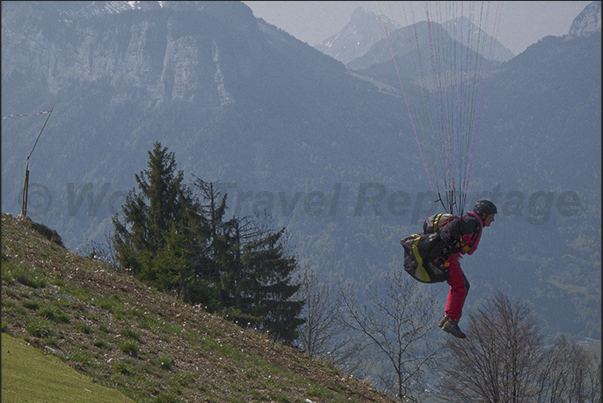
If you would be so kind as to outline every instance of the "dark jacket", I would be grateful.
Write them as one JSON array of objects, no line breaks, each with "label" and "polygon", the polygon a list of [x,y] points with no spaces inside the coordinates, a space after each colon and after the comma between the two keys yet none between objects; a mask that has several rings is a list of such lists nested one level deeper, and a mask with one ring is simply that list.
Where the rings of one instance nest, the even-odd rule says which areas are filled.
[{"label": "dark jacket", "polygon": [[477,248],[481,235],[483,227],[483,222],[480,216],[474,212],[472,210],[463,216],[449,223],[446,227],[441,229],[440,236],[446,243],[454,245],[454,253],[467,254],[472,255]]}]

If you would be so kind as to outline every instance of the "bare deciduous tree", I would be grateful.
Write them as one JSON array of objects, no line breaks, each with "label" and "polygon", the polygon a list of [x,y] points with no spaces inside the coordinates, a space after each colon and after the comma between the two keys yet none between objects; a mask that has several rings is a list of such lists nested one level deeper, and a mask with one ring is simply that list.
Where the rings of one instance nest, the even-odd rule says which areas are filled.
[{"label": "bare deciduous tree", "polygon": [[544,364],[540,370],[540,391],[537,403],[554,402],[601,403],[601,360],[593,353],[588,353],[582,346],[568,341],[565,337],[561,337],[552,347],[546,349],[543,353],[545,357]]},{"label": "bare deciduous tree", "polygon": [[299,336],[298,340],[302,349],[312,358],[325,358],[330,351],[329,347],[332,340],[340,331],[337,320],[339,313],[338,302],[333,298],[330,286],[326,284],[320,284],[316,272],[310,269],[306,269],[301,275],[300,283],[300,287],[297,294],[298,298],[305,301],[303,316],[305,323],[299,327]]},{"label": "bare deciduous tree", "polygon": [[370,286],[368,292],[368,302],[360,306],[351,289],[341,291],[341,299],[344,305],[344,320],[347,327],[365,338],[372,356],[381,358],[385,370],[377,375],[385,391],[408,400],[417,400],[417,396],[425,390],[422,384],[423,371],[434,363],[441,347],[432,346],[428,336],[434,329],[436,306],[438,302],[435,297],[434,289],[407,278],[407,274],[400,270],[384,277],[383,298],[375,287]]},{"label": "bare deciduous tree", "polygon": [[600,401],[600,358],[597,366],[597,357],[588,354],[578,346],[563,339],[551,347],[545,347],[539,327],[527,303],[523,302],[511,302],[508,297],[499,292],[471,317],[466,340],[450,339],[446,346],[452,357],[452,364],[444,370],[444,378],[442,387],[450,401],[461,402],[521,403],[568,402],[592,403]]},{"label": "bare deciduous tree", "polygon": [[540,364],[541,358],[542,337],[528,306],[523,303],[512,304],[507,297],[499,293],[472,317],[467,332],[467,339],[461,340],[451,339],[447,345],[454,359],[454,366],[445,370],[446,378],[444,389],[451,393],[455,398],[467,402],[479,400],[489,402],[521,402],[528,401],[537,395],[536,380],[537,374],[536,370]]},{"label": "bare deciduous tree", "polygon": [[328,361],[339,367],[345,367],[346,371],[351,372],[358,370],[358,360],[354,360],[358,356],[359,344],[352,339],[341,322],[341,304],[330,285],[319,282],[316,271],[307,267],[302,273],[297,298],[305,301],[302,317],[306,321],[299,328],[299,335],[298,340],[301,349],[307,353],[311,358],[320,358]]}]

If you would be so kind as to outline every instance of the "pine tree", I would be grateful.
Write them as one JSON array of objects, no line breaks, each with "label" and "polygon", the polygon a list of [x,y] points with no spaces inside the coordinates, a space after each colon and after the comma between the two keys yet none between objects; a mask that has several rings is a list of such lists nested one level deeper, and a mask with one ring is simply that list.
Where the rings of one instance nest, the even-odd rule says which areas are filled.
[{"label": "pine tree", "polygon": [[115,215],[113,219],[115,230],[113,241],[119,264],[126,269],[131,269],[134,275],[155,285],[160,289],[175,291],[187,300],[195,300],[194,286],[207,236],[207,227],[199,204],[196,198],[183,182],[183,171],[176,171],[175,153],[169,152],[159,143],[155,143],[153,150],[149,152],[148,169],[135,176],[139,191],[132,189],[126,198],[126,202],[123,208],[124,223]]},{"label": "pine tree", "polygon": [[200,191],[204,204],[183,184],[183,171],[176,171],[175,155],[155,143],[153,150],[149,152],[148,169],[135,176],[139,191],[130,190],[123,208],[124,224],[116,215],[113,219],[114,226],[113,245],[122,268],[131,270],[134,275],[153,284],[163,291],[175,291],[187,302],[204,304],[209,311],[220,311],[241,324],[250,324],[270,333],[272,337],[291,344],[297,337],[297,329],[304,321],[299,317],[305,302],[293,299],[300,285],[292,283],[292,276],[297,267],[296,259],[287,252],[284,228],[276,232],[247,219],[225,219],[226,195],[221,196],[214,184],[197,178],[194,184]]},{"label": "pine tree", "polygon": [[205,261],[199,274],[200,278],[207,282],[208,287],[207,291],[211,293],[215,302],[210,308],[210,310],[219,310],[224,308],[228,304],[224,299],[223,283],[227,282],[224,277],[224,273],[229,271],[228,267],[232,266],[235,255],[232,251],[233,247],[233,240],[231,234],[232,230],[237,222],[236,218],[225,221],[226,206],[227,195],[221,195],[214,183],[205,181],[196,177],[194,184],[200,192],[200,196],[202,200],[202,210],[208,224],[208,250],[205,256]]},{"label": "pine tree", "polygon": [[241,242],[246,231],[241,231],[241,227],[237,225],[234,232],[235,262],[223,276],[228,282],[223,282],[223,291],[226,296],[233,315],[238,315],[236,319],[242,323],[249,323],[270,334],[274,338],[290,344],[297,338],[297,327],[305,322],[299,317],[303,308],[304,302],[292,299],[301,285],[292,283],[292,277],[297,267],[296,259],[286,252],[285,227],[279,231],[267,231],[257,226],[251,230],[251,239],[245,242]]},{"label": "pine tree", "polygon": [[210,227],[212,265],[211,276],[218,291],[219,309],[226,317],[243,325],[251,325],[268,332],[276,339],[289,343],[297,338],[297,327],[305,321],[299,318],[304,302],[292,299],[300,286],[292,283],[292,276],[297,267],[297,261],[286,252],[285,229],[275,232],[266,221],[259,223],[249,217],[225,219],[226,203],[227,195],[222,196],[217,190],[215,184],[198,179],[194,183],[200,191],[203,201],[203,210]]}]

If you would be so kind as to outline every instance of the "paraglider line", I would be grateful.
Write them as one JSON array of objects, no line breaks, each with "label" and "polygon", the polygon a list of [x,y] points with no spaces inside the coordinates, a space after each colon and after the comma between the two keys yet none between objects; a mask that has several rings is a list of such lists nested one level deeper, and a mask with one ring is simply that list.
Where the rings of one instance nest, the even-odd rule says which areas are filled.
[{"label": "paraglider line", "polygon": [[419,141],[412,115],[406,95],[404,89],[399,71],[391,43],[390,39],[381,11],[380,3],[378,2],[379,9],[382,22],[384,28],[390,51],[394,64],[395,68],[402,92],[403,96],[410,119],[416,141],[418,145],[421,157],[427,176],[431,191],[435,199],[435,194],[427,166],[425,160],[421,145]]}]

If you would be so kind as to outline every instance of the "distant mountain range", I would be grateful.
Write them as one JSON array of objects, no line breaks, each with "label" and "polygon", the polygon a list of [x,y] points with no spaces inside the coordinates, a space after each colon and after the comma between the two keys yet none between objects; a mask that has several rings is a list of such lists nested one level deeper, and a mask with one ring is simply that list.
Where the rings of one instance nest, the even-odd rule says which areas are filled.
[{"label": "distant mountain range", "polygon": [[[313,47],[347,65],[352,61],[361,57],[368,53],[371,48],[380,41],[386,39],[386,31],[393,36],[397,35],[402,36],[407,35],[401,32],[396,35],[395,30],[407,30],[407,27],[401,27],[395,22],[388,18],[377,15],[359,6],[353,13],[350,21],[341,31]],[[500,62],[508,61],[514,56],[512,52],[495,39],[474,25],[469,18],[463,16],[444,22],[443,27],[451,37],[460,42],[467,39],[462,37],[463,32],[472,32],[483,36],[485,42],[480,44],[482,48],[486,50],[486,56],[490,59]],[[383,60],[376,59],[375,64]]]},{"label": "distant mountain range", "polygon": [[[404,99],[408,101],[417,122],[426,116],[420,85],[402,68],[403,95],[389,51],[379,39],[361,56],[344,64],[258,18],[241,2],[2,2],[2,115],[29,115],[54,109],[29,161],[29,217],[57,230],[67,248],[82,250],[112,230],[111,220],[135,184],[134,175],[146,168],[148,152],[157,140],[173,152],[187,180],[219,181],[228,195],[229,212],[238,216],[267,212],[278,226],[287,226],[301,264],[315,266],[325,281],[365,285],[402,266],[403,251],[398,240],[420,230],[419,221],[429,214],[432,196]],[[499,205],[500,215],[484,235],[477,253],[461,262],[472,284],[466,312],[471,312],[497,288],[515,298],[529,299],[546,332],[601,338],[601,221],[601,51],[600,2],[594,2],[577,18],[569,36],[544,38],[507,62],[493,62],[476,119],[480,129],[472,164],[468,206],[477,198],[489,197]],[[20,211],[26,161],[47,115],[10,117],[2,120],[2,212],[17,215]],[[436,99],[428,93],[427,106]]]},{"label": "distant mountain range", "polygon": [[314,46],[318,50],[340,61],[345,64],[363,55],[376,43],[385,37],[384,24],[387,31],[392,32],[400,27],[397,23],[385,17],[383,19],[379,16],[359,6],[353,13],[350,21],[341,31],[325,40],[321,43]]}]

